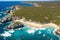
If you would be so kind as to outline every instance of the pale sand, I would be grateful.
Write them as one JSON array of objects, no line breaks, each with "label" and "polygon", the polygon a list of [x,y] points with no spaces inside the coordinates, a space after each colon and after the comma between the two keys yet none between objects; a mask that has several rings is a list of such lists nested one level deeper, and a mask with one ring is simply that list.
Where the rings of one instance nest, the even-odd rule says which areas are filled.
[{"label": "pale sand", "polygon": [[52,23],[43,24],[39,23],[41,24],[33,22],[25,21],[22,19],[20,20],[15,20],[15,22],[20,22],[24,24],[28,25],[32,27],[39,28],[44,28],[49,27],[49,26],[54,28],[59,29],[59,28],[56,24]]},{"label": "pale sand", "polygon": [[15,6],[16,11],[17,10],[22,9],[18,7],[20,6]]},{"label": "pale sand", "polygon": [[37,3],[31,3],[36,7],[42,7],[42,5],[40,5]]}]

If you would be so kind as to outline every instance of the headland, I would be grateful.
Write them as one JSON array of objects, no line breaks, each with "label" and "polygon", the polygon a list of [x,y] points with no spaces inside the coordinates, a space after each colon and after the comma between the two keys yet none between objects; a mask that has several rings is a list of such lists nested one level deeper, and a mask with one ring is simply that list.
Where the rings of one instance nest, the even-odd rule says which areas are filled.
[{"label": "headland", "polygon": [[[12,20],[7,21],[6,20],[3,23],[12,21],[12,24],[7,27],[7,29],[16,29],[16,28],[23,28],[23,25],[27,25],[31,27],[34,27],[34,28],[46,28],[51,26],[53,28],[57,29],[58,31],[55,32],[57,34],[60,35],[60,32],[59,29],[60,27],[58,26],[59,25],[59,21],[58,20],[60,20],[59,18],[57,18],[58,15],[57,15],[57,13],[55,13],[56,9],[59,10],[57,7],[56,8],[54,7],[53,9],[51,7],[49,8],[49,6],[46,7],[44,7],[45,6],[40,4],[38,5],[38,3],[30,3],[34,5],[32,7],[23,7],[18,5],[17,6],[12,6],[12,8],[14,8],[14,10],[9,10],[7,11],[7,14],[9,14],[10,16],[8,16],[12,18]],[[55,13],[55,14],[52,14],[52,13]],[[39,10],[41,10],[39,11]],[[56,20],[56,19],[58,19]],[[17,26],[17,25],[19,25]],[[55,9],[54,8],[55,8]],[[48,10],[49,9],[49,10]],[[18,26],[19,26],[19,27]]]}]

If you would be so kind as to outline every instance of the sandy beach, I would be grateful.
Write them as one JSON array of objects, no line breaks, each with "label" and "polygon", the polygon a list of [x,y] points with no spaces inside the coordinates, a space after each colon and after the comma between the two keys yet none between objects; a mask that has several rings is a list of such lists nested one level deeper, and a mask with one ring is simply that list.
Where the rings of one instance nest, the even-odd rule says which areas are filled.
[{"label": "sandy beach", "polygon": [[27,25],[32,26],[30,27],[41,28],[52,27],[58,29],[60,28],[55,24],[53,23],[42,24],[40,23],[41,24],[37,23],[28,21],[24,21],[24,19],[20,19],[22,20],[15,20],[15,22],[20,22]]}]

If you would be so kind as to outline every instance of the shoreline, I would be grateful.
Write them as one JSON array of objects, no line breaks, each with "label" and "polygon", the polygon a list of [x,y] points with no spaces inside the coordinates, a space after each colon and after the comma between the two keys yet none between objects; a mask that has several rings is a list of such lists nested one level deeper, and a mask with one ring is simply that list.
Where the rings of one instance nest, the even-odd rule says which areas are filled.
[{"label": "shoreline", "polygon": [[[49,27],[47,26],[52,26],[52,27],[57,29],[58,31],[59,29],[59,28],[56,24],[52,23],[42,24],[41,22],[40,24],[33,22],[28,21],[24,21],[23,17],[22,19],[18,20],[19,19],[15,20],[14,21],[11,25],[7,26],[9,27],[15,23],[16,22],[20,22],[24,24],[25,26],[25,24],[31,27],[38,28],[46,28],[46,26]],[[17,10],[19,10],[18,6],[15,7],[14,5],[12,8],[14,7],[15,10],[9,10],[7,10],[11,12],[7,13],[9,12],[6,13],[10,15],[10,17],[11,17],[16,9]],[[60,33],[59,32],[59,34],[60,34]]]},{"label": "shoreline", "polygon": [[23,21],[23,19],[21,20],[15,20],[15,22],[20,22],[24,24],[25,25],[26,25],[31,28],[42,29],[44,30],[46,28],[51,28],[49,27],[56,29],[52,32],[56,35],[60,35],[60,30],[59,32],[60,28],[60,27],[57,27],[59,26],[53,23],[41,24],[36,23],[27,21]]},{"label": "shoreline", "polygon": [[42,24],[41,22],[40,24],[38,23],[26,21],[23,20],[25,19],[20,19],[22,20],[15,20],[15,22],[20,22],[24,24],[29,25],[33,27],[40,28],[45,28],[47,26],[52,26],[54,28],[60,29],[59,28],[56,24],[52,23]]},{"label": "shoreline", "polygon": [[[38,26],[43,26],[43,25],[52,25],[55,26],[55,28],[59,29],[59,27],[56,24],[53,23],[42,24],[41,22],[39,25],[38,23],[33,23],[33,22],[30,22],[32,24],[34,25],[34,24],[37,24]],[[19,6],[14,6],[12,8],[14,8],[15,10],[13,10],[12,11],[10,10],[10,14],[12,16],[15,10],[19,10],[20,9]],[[29,21],[25,22],[29,24]],[[38,4],[34,3],[33,4],[39,5]],[[14,20],[20,22],[19,20]],[[25,18],[22,18],[23,21]],[[36,27],[38,27],[35,25]],[[12,14],[12,15],[11,14]]]}]

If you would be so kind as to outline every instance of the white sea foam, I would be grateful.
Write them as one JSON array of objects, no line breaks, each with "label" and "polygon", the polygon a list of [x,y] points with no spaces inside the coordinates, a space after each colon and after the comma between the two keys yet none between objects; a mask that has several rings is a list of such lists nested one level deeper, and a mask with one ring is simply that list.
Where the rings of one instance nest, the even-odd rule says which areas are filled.
[{"label": "white sea foam", "polygon": [[38,34],[41,34],[41,31],[39,31]]},{"label": "white sea foam", "polygon": [[2,39],[7,39],[5,37]]},{"label": "white sea foam", "polygon": [[53,32],[54,35],[56,35],[55,31],[57,31],[57,30],[56,28]]},{"label": "white sea foam", "polygon": [[47,32],[50,33],[51,33],[51,29],[48,29]]},{"label": "white sea foam", "polygon": [[46,36],[44,33],[43,36]]},{"label": "white sea foam", "polygon": [[5,32],[1,34],[1,36],[8,37],[12,36],[11,35],[9,32],[5,31]]},{"label": "white sea foam", "polygon": [[4,14],[6,14],[5,12]]},{"label": "white sea foam", "polygon": [[34,29],[30,29],[26,31],[30,34],[34,34],[35,30]]},{"label": "white sea foam", "polygon": [[46,30],[46,28],[35,28],[35,30]]},{"label": "white sea foam", "polygon": [[23,29],[21,28],[17,29],[19,30]]},{"label": "white sea foam", "polygon": [[9,30],[9,33],[13,33],[14,32],[13,28],[12,30]]},{"label": "white sea foam", "polygon": [[30,26],[31,29],[38,30],[46,30],[46,28],[38,28],[32,27]]},{"label": "white sea foam", "polygon": [[49,40],[54,40],[52,38]]},{"label": "white sea foam", "polygon": [[40,30],[46,30],[46,28],[40,28]]}]

